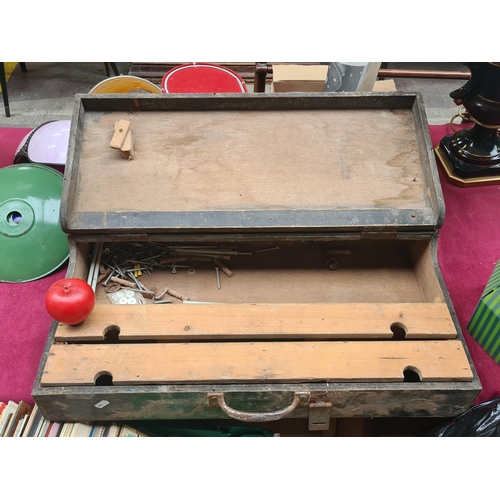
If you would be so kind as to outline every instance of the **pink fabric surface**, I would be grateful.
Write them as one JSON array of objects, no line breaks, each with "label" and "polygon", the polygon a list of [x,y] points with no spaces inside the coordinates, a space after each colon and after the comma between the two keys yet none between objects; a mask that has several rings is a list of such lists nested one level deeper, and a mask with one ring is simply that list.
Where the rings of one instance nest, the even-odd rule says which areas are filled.
[{"label": "pink fabric surface", "polygon": [[[482,293],[500,256],[500,186],[462,187],[456,186],[448,182],[438,161],[438,165],[446,210],[443,226],[440,231],[438,242],[438,262],[467,344],[483,388],[474,405],[500,396],[500,368],[469,334],[466,328]],[[443,137],[453,132],[449,124],[429,127],[433,146],[437,146]]]},{"label": "pink fabric surface", "polygon": [[[475,404],[500,396],[500,368],[467,332],[466,326],[496,263],[500,258],[500,225],[497,220],[500,209],[500,186],[488,186],[473,188],[460,188],[449,183],[439,170],[446,208],[444,224],[440,232],[438,247],[438,259],[443,276],[483,388]],[[46,291],[51,284],[65,275],[66,265],[49,276],[29,283],[15,284],[0,283],[0,401],[21,400],[32,402],[31,391],[51,324],[51,319],[45,309],[43,300]],[[0,167],[11,165],[16,148],[29,129],[0,129]],[[449,125],[430,126],[432,142],[435,147],[442,137],[453,132]]]},{"label": "pink fabric surface", "polygon": [[14,157],[17,148],[22,140],[29,132],[33,130],[32,128],[0,128],[0,168],[11,165],[13,165]]},{"label": "pink fabric surface", "polygon": [[[44,302],[45,292],[52,283],[59,279],[63,278],[66,272],[66,265],[46,277],[32,282],[15,284],[0,282],[0,401],[6,402],[10,400],[17,402],[23,400],[34,405],[31,393],[33,385],[52,321],[45,309]],[[27,128],[0,128],[0,168],[13,165],[14,155],[19,143],[31,129]]]}]

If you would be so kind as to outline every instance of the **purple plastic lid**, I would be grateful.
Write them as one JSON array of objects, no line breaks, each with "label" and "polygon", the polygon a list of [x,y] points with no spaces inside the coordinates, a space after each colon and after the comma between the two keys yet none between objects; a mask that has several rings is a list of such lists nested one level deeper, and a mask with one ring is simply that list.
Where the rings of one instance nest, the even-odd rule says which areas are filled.
[{"label": "purple plastic lid", "polygon": [[48,165],[65,166],[67,157],[71,124],[71,120],[60,120],[47,123],[41,126],[29,137],[31,133],[26,136],[21,142],[17,149],[16,156],[29,138],[28,148],[27,152],[30,162]]}]

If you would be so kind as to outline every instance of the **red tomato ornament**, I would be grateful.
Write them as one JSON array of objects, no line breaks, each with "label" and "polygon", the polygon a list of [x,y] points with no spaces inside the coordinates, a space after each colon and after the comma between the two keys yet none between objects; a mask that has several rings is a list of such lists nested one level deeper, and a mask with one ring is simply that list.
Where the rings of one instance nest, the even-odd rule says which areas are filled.
[{"label": "red tomato ornament", "polygon": [[80,324],[87,319],[93,310],[95,303],[95,294],[91,286],[84,281],[78,278],[66,278],[57,281],[50,286],[45,296],[45,306],[50,316],[57,321],[64,324],[72,326]]}]

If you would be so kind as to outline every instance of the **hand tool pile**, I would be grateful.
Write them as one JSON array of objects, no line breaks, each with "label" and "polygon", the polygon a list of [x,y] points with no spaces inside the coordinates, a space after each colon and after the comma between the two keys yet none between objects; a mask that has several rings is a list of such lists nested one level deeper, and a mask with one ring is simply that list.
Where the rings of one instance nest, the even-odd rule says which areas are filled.
[{"label": "hand tool pile", "polygon": [[[144,274],[152,275],[155,270],[169,268],[172,274],[176,274],[179,269],[187,269],[188,274],[195,274],[195,263],[204,262],[213,263],[216,276],[216,285],[220,290],[220,271],[229,277],[233,276],[233,272],[229,269],[223,261],[229,261],[231,256],[242,255],[253,255],[248,252],[240,252],[235,246],[201,245],[173,245],[154,242],[143,243],[135,242],[126,242],[122,243],[96,243],[93,252],[88,281],[95,291],[98,284],[103,284],[110,300],[115,303],[149,303],[161,304],[173,302],[163,298],[167,295],[189,302],[189,298],[174,290],[167,288],[160,293],[155,287],[148,288],[141,282],[140,277]],[[137,300],[137,294],[141,295],[144,300]],[[119,291],[130,292],[125,294],[116,293]]]}]

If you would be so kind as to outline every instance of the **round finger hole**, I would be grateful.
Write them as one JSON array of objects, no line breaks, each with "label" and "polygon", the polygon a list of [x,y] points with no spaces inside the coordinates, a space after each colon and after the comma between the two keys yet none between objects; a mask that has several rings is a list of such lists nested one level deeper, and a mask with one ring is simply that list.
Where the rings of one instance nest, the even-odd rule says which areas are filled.
[{"label": "round finger hole", "polygon": [[403,323],[399,322],[395,322],[390,325],[390,328],[393,334],[393,339],[396,340],[402,340],[406,338],[407,333],[407,329],[405,325]]}]

